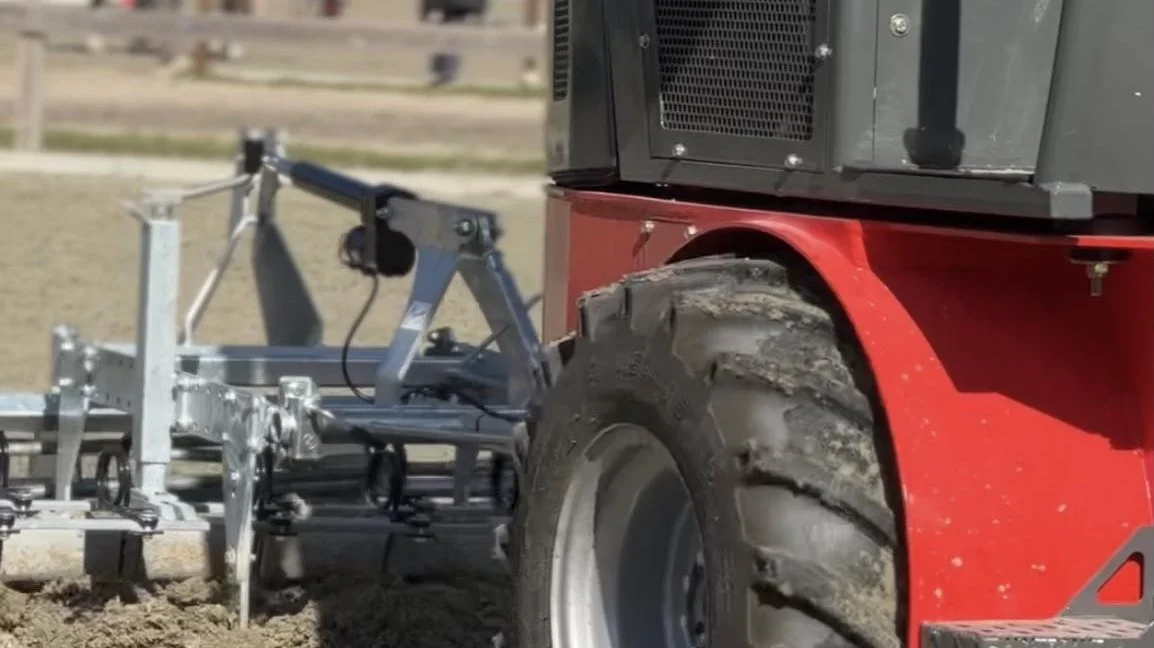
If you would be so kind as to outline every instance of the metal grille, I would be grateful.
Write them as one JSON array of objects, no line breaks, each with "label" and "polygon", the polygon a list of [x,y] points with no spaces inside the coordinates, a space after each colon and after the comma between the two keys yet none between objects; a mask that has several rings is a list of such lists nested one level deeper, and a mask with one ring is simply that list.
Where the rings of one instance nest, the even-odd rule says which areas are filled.
[{"label": "metal grille", "polygon": [[814,32],[817,0],[655,0],[662,127],[672,130],[796,141],[810,141],[813,132],[815,51]]},{"label": "metal grille", "polygon": [[553,9],[553,50],[552,73],[552,92],[553,100],[557,101],[566,99],[568,94],[570,59],[570,13],[569,0],[554,0]]}]

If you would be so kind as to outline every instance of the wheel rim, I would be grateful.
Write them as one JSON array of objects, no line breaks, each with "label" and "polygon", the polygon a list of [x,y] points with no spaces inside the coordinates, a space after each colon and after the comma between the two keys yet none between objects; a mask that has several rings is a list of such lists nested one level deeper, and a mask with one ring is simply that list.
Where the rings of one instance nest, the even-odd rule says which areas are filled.
[{"label": "wheel rim", "polygon": [[705,648],[708,632],[705,604],[705,573],[701,537],[690,496],[669,451],[647,430],[630,424],[618,424],[602,430],[583,452],[562,506],[552,560],[551,607],[553,647],[558,648],[632,648],[638,646],[667,646],[671,648]]}]

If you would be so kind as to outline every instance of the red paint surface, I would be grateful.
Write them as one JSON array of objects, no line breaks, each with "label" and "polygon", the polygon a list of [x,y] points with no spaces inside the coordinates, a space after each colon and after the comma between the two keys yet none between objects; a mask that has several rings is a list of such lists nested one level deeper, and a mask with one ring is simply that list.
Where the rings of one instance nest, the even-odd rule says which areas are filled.
[{"label": "red paint surface", "polygon": [[[1097,239],[1007,235],[728,208],[588,192],[558,192],[551,199],[566,216],[546,226],[556,237],[561,220],[569,237],[567,261],[547,268],[550,303],[566,312],[547,323],[546,338],[556,338],[575,325],[574,305],[581,292],[615,281],[628,271],[665,262],[685,243],[688,223],[699,228],[694,238],[729,229],[772,235],[791,246],[817,269],[847,312],[872,366],[895,446],[903,493],[910,589],[910,645],[916,646],[920,624],[936,620],[1045,618],[1056,614],[1137,528],[1152,522],[1149,488],[1154,456],[1154,239],[1115,237]],[[1084,269],[1065,258],[1071,245],[1100,245],[1135,250],[1130,260],[1114,267],[1104,281],[1104,296],[1092,298]],[[1133,592],[1138,583],[1131,569],[1110,584],[1111,591]],[[653,219],[655,232],[645,236],[640,223]]]}]

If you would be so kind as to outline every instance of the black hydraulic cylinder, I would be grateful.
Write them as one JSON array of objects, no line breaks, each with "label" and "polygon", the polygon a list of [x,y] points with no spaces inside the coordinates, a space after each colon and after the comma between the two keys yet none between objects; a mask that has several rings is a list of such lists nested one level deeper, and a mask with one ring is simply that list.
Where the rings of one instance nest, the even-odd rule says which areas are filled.
[{"label": "black hydraulic cylinder", "polygon": [[363,197],[371,189],[370,185],[345,175],[306,161],[287,162],[281,170],[287,174],[295,187],[320,198],[355,211],[360,211]]},{"label": "black hydraulic cylinder", "polygon": [[353,265],[366,273],[378,273],[388,276],[403,276],[411,270],[415,261],[415,249],[407,237],[389,229],[386,223],[378,223],[381,210],[394,198],[417,198],[412,192],[389,184],[372,185],[310,162],[278,159],[272,163],[277,172],[288,176],[296,188],[360,214],[361,224],[355,240],[351,237],[346,239],[346,245],[355,243],[355,249],[346,250]]},{"label": "black hydraulic cylinder", "polygon": [[346,175],[307,161],[277,160],[276,169],[290,178],[294,186],[308,193],[338,205],[361,213],[366,196],[372,196],[374,205],[378,209],[383,207],[394,197],[414,198],[414,194],[397,186],[386,184],[371,185]]}]

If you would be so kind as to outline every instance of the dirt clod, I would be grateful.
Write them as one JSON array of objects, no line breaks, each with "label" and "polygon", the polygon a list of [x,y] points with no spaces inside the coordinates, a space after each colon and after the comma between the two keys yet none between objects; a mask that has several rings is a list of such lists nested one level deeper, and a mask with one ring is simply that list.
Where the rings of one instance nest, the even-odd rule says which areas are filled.
[{"label": "dirt clod", "polygon": [[255,595],[251,626],[241,630],[228,610],[225,588],[214,582],[190,580],[142,588],[88,584],[81,582],[54,582],[30,593],[0,587],[0,648],[260,648],[479,648],[491,646],[492,637],[500,631],[510,602],[506,581],[494,575],[432,576],[411,580],[386,575],[374,578],[346,574]]}]

